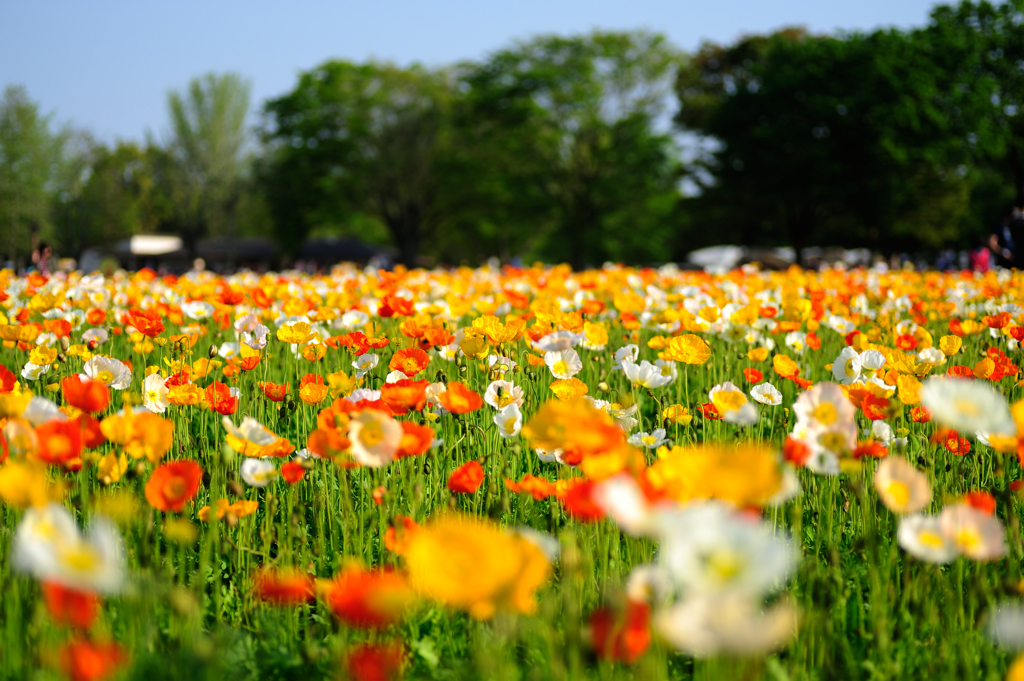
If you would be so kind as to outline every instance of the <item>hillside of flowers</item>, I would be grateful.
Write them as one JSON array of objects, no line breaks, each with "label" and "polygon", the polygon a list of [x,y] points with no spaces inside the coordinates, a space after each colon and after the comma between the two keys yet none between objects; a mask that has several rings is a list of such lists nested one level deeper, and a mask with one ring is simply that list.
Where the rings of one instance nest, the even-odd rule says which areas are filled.
[{"label": "hillside of flowers", "polygon": [[611,266],[576,273],[567,267],[372,271],[340,266],[324,277],[299,273],[159,276],[150,271],[0,278],[0,678],[83,681],[111,679],[523,679],[1024,679],[1024,575],[1021,570],[1024,433],[1020,344],[1024,337],[1024,273],[736,270],[725,274]]}]

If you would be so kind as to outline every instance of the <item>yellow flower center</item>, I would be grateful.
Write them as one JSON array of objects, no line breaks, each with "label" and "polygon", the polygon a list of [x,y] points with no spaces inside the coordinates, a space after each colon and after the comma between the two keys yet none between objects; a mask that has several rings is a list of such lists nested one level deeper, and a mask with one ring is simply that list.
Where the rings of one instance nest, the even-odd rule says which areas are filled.
[{"label": "yellow flower center", "polygon": [[516,422],[516,417],[511,417],[506,420],[504,425],[505,431],[511,432],[514,430]]},{"label": "yellow flower center", "polygon": [[974,403],[962,398],[960,399],[955,399],[953,402],[955,409],[963,415],[969,417],[977,417],[981,415],[981,409]]},{"label": "yellow flower center", "polygon": [[968,527],[957,530],[955,537],[955,541],[957,545],[966,552],[970,552],[979,547],[982,543],[982,536],[973,528]]},{"label": "yellow flower center", "polygon": [[96,376],[95,380],[96,380],[106,385],[108,385],[113,382],[114,378],[113,373],[107,370],[101,370]]},{"label": "yellow flower center", "polygon": [[77,546],[61,552],[61,557],[63,562],[78,571],[88,571],[94,569],[99,563],[97,556],[86,546]]},{"label": "yellow flower center", "polygon": [[926,530],[919,533],[917,538],[921,544],[930,548],[941,548],[944,544],[944,538],[936,532]]},{"label": "yellow flower center", "polygon": [[854,358],[851,358],[846,361],[844,369],[846,376],[851,377],[857,373],[853,370]]},{"label": "yellow flower center", "polygon": [[722,581],[729,581],[740,573],[744,567],[744,562],[741,556],[735,552],[727,550],[719,550],[706,557],[706,565],[713,575],[717,577]]},{"label": "yellow flower center", "polygon": [[384,439],[384,434],[382,426],[375,420],[365,424],[360,431],[360,439],[364,446],[369,447],[373,447],[379,444]]},{"label": "yellow flower center", "polygon": [[827,426],[835,422],[838,416],[835,406],[829,402],[824,402],[817,407],[812,411],[812,416],[823,425]]},{"label": "yellow flower center", "polygon": [[559,360],[553,364],[552,369],[553,373],[558,374],[564,374],[568,373],[568,367],[567,363],[563,360]]},{"label": "yellow flower center", "polygon": [[832,431],[824,434],[819,437],[819,443],[828,450],[834,452],[842,451],[845,447],[846,441],[842,433],[836,431]]},{"label": "yellow flower center", "polygon": [[910,492],[909,488],[904,482],[898,481],[891,481],[887,487],[887,492],[894,506],[900,508],[905,507],[909,500],[910,496]]}]

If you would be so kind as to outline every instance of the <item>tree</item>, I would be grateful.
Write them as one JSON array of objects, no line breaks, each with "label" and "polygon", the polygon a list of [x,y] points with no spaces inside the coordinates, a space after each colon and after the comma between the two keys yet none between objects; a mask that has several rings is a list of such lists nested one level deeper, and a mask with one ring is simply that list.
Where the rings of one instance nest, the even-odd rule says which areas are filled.
[{"label": "tree", "polygon": [[933,10],[929,24],[921,33],[933,46],[932,56],[942,66],[947,82],[944,88],[950,111],[964,124],[961,133],[980,164],[988,165],[1009,176],[1015,205],[1024,205],[1024,0],[1010,0],[999,3],[967,1],[958,5],[938,6]]},{"label": "tree", "polygon": [[191,249],[196,239],[209,233],[230,236],[235,232],[235,211],[241,196],[246,168],[245,147],[248,136],[246,124],[250,103],[251,84],[236,73],[218,74],[210,73],[191,81],[186,91],[168,93],[168,106],[171,122],[171,136],[168,148],[175,162],[174,176],[166,179],[175,185],[172,191],[177,197],[179,229]]},{"label": "tree", "polygon": [[882,240],[891,247],[938,246],[956,237],[968,204],[970,181],[960,169],[967,158],[957,122],[942,96],[943,72],[931,53],[934,46],[919,34],[890,31],[838,36],[811,36],[796,28],[770,35],[748,37],[731,46],[705,45],[679,74],[676,87],[681,105],[675,120],[685,130],[716,140],[717,146],[701,163],[703,195],[691,203],[705,221],[729,225],[729,238],[741,243],[803,246],[813,242],[871,246]]},{"label": "tree", "polygon": [[458,146],[468,151],[464,160],[465,174],[474,174],[478,181],[460,185],[478,194],[477,204],[503,219],[506,230],[530,236],[521,244],[550,259],[567,260],[576,267],[612,259],[664,259],[672,236],[671,216],[677,199],[678,162],[674,142],[668,131],[659,132],[656,127],[668,104],[674,72],[681,56],[661,35],[643,32],[624,33],[595,32],[589,35],[565,38],[553,36],[541,37],[495,53],[480,65],[463,65],[461,76],[465,93],[458,128],[468,141]]},{"label": "tree", "polygon": [[40,232],[49,222],[50,194],[54,168],[61,152],[62,139],[50,132],[50,116],[42,115],[37,104],[30,100],[25,89],[20,86],[8,86],[0,103],[0,223],[7,234],[8,258],[13,262],[27,251],[27,246],[34,242]]},{"label": "tree", "polygon": [[406,264],[413,264],[425,241],[436,232],[444,216],[438,208],[438,159],[446,136],[451,85],[447,74],[415,66],[403,68],[388,64],[330,61],[302,75],[294,91],[267,104],[264,131],[269,161],[264,168],[263,182],[274,219],[275,231],[282,246],[294,252],[313,229],[330,225],[341,231],[368,218],[383,223]]}]

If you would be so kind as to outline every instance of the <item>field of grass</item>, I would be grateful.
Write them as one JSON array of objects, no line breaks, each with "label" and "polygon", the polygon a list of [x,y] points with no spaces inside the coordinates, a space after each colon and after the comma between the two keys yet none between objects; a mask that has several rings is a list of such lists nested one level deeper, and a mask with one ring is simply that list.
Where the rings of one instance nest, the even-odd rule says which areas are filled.
[{"label": "field of grass", "polygon": [[1024,436],[1018,356],[1024,332],[1024,276],[1016,274],[737,271],[724,275],[614,267],[584,272],[539,268],[375,273],[340,267],[329,276],[190,273],[180,278],[134,273],[19,278],[0,271],[0,457],[0,678],[23,679],[730,679],[1024,679],[1024,663],[1011,667],[1024,642],[1020,462]]}]

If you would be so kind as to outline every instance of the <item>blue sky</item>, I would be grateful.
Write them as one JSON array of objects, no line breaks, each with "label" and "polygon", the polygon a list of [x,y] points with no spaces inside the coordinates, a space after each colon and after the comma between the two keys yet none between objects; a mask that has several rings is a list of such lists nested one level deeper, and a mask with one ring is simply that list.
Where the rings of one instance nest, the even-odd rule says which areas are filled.
[{"label": "blue sky", "polygon": [[107,0],[36,0],[7,3],[0,15],[0,86],[22,84],[45,111],[55,113],[56,120],[92,130],[101,140],[142,139],[148,130],[161,140],[167,128],[166,92],[185,86],[191,77],[209,71],[236,71],[252,80],[254,106],[294,86],[297,73],[330,58],[390,60],[402,64],[418,61],[432,66],[478,58],[513,41],[541,33],[572,34],[590,30],[646,28],[663,32],[678,46],[692,51],[703,41],[729,42],[743,34],[766,32],[785,25],[803,25],[815,32],[871,29],[882,26],[908,27],[924,24],[935,0],[635,0],[615,2],[600,0],[518,0],[509,3],[490,0],[379,0],[375,2],[334,2],[307,0],[273,3],[256,0],[180,0],[174,3],[114,2]]}]

